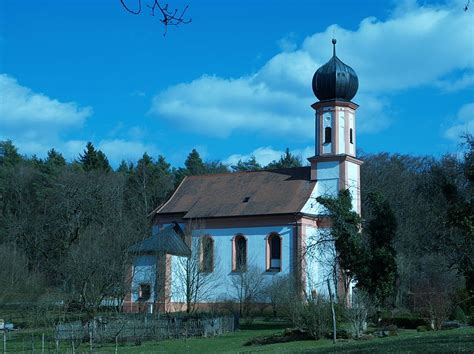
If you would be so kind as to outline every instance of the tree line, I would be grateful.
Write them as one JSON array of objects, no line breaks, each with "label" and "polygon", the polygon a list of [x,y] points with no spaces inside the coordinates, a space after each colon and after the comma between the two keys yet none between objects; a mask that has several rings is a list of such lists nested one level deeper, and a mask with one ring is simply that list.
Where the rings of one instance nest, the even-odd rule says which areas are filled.
[{"label": "tree line", "polygon": [[[173,167],[164,156],[152,157],[146,153],[135,163],[122,162],[115,170],[111,167],[106,155],[90,142],[75,160],[68,162],[59,151],[51,149],[45,158],[22,156],[11,141],[1,141],[0,146],[0,304],[48,304],[62,302],[91,316],[95,315],[104,300],[124,298],[127,290],[123,278],[131,258],[127,247],[151,235],[147,214],[165,201],[185,176],[240,171],[303,166],[302,159],[287,150],[280,158],[263,167],[253,157],[229,167],[220,161],[204,161],[196,150],[191,151],[182,167]],[[383,153],[362,155],[361,183],[362,193],[362,220],[350,213],[343,195],[333,206],[344,214],[340,225],[336,225],[342,237],[337,240],[340,250],[350,251],[343,260],[343,267],[384,306],[406,308],[420,306],[430,299],[434,302],[442,297],[471,315],[474,308],[474,272],[473,139],[467,136],[463,151],[455,155],[447,155],[440,158]],[[363,237],[353,238],[360,229],[348,227],[355,223],[363,226]]]}]

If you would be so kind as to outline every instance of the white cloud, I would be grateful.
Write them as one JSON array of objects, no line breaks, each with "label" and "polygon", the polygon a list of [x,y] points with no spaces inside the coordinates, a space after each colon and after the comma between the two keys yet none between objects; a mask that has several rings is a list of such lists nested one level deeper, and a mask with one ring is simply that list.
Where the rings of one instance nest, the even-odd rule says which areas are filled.
[{"label": "white cloud", "polygon": [[467,133],[474,134],[474,102],[472,102],[462,106],[459,110],[456,117],[451,119],[453,125],[447,129],[444,135],[447,138],[454,141],[461,141],[463,135]]},{"label": "white cloud", "polygon": [[[336,25],[329,26],[325,31],[311,35],[304,40],[300,48],[296,50],[287,45],[286,39],[282,41],[282,52],[272,58],[256,72],[239,78],[225,78],[205,75],[189,83],[182,83],[171,87],[154,97],[150,113],[162,119],[170,120],[182,128],[203,134],[219,137],[227,137],[234,132],[243,131],[269,135],[296,136],[309,142],[313,137],[313,114],[309,105],[315,101],[311,91],[311,79],[315,70],[330,58],[332,49],[330,42],[335,29],[338,38],[337,52],[339,57],[354,68],[359,76],[360,88],[355,100],[361,107],[358,113],[359,132],[374,133],[386,128],[391,122],[390,98],[394,93],[422,86],[440,87],[442,79],[454,72],[468,72],[474,68],[472,33],[474,18],[473,11],[463,12],[458,3],[452,2],[446,5],[420,6],[414,1],[405,1],[395,9],[387,20],[382,21],[372,17],[362,20],[356,30],[348,30]],[[472,84],[472,78],[467,76],[452,84],[452,89],[462,89]]]},{"label": "white cloud", "polygon": [[[80,107],[77,103],[71,102],[64,103],[40,93],[33,92],[30,88],[20,85],[16,79],[4,74],[0,74],[0,140],[10,139],[19,149],[20,153],[28,155],[35,154],[40,157],[44,157],[49,149],[54,148],[60,152],[69,160],[75,159],[84,151],[87,140],[83,139],[68,140],[63,138],[65,131],[81,128],[86,120],[92,115],[92,107]],[[143,129],[136,126],[127,129],[122,123],[118,123],[111,133],[114,138],[100,140],[92,143],[106,154],[112,166],[117,166],[121,160],[134,161],[140,158],[145,151],[152,155],[156,155],[158,150],[154,144],[147,145],[138,140],[144,135]],[[115,138],[118,134],[126,134],[130,139]]]},{"label": "white cloud", "polygon": [[277,41],[277,44],[280,50],[284,52],[289,52],[293,51],[297,49],[296,37],[295,33],[292,32]]},{"label": "white cloud", "polygon": [[19,126],[26,127],[31,125],[59,129],[57,128],[72,126],[80,126],[92,113],[92,108],[88,107],[78,107],[77,103],[71,102],[63,103],[49,97],[41,93],[35,93],[30,89],[19,84],[17,80],[5,74],[0,74],[0,117],[2,126],[7,127],[15,127]]},{"label": "white cloud", "polygon": [[251,77],[236,79],[224,79],[212,76],[204,76],[188,84],[181,84],[170,88],[154,98],[150,113],[165,117],[182,128],[211,136],[226,137],[232,132],[237,130],[252,131],[264,131],[270,134],[284,135],[291,131],[309,138],[311,133],[308,129],[310,125],[305,113],[304,107],[308,107],[311,101],[307,101],[290,92],[278,91],[271,90],[266,83],[259,83]]},{"label": "white cloud", "polygon": [[5,74],[0,74],[0,140],[11,139],[23,154],[43,156],[53,147],[57,149],[66,147],[65,156],[69,150],[68,144],[62,141],[61,134],[70,129],[80,128],[88,117],[92,115],[92,107],[81,107],[73,102],[64,103],[40,93],[33,92],[30,88],[20,85],[15,78]]}]

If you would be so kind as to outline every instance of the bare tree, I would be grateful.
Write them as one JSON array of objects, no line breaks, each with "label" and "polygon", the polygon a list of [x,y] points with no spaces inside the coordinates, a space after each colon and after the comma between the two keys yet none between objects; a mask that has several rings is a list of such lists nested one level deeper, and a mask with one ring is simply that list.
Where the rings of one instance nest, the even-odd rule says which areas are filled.
[{"label": "bare tree", "polygon": [[330,228],[320,228],[313,233],[308,235],[307,244],[308,245],[302,253],[313,261],[317,263],[318,274],[314,274],[310,271],[307,275],[308,286],[312,289],[316,290],[326,288],[326,283],[329,278],[334,287],[336,299],[340,299],[340,294],[338,294],[338,284],[341,278],[344,282],[345,291],[347,294],[350,284],[350,280],[345,273],[339,271],[339,262],[338,255],[335,248],[335,241]]},{"label": "bare tree", "polygon": [[199,303],[205,302],[210,299],[216,286],[219,284],[219,259],[214,250],[214,240],[209,236],[201,234],[205,227],[203,223],[198,221],[189,221],[185,228],[184,236],[191,250],[191,255],[188,257],[176,257],[176,261],[172,265],[174,268],[173,275],[177,280],[172,282],[177,285],[173,295],[183,298],[186,305],[186,312],[191,313],[195,312]]},{"label": "bare tree", "polygon": [[353,295],[351,307],[344,309],[344,318],[350,323],[351,327],[354,337],[359,338],[363,333],[366,328],[367,324],[367,318],[369,314],[373,311],[374,306],[372,301],[369,295],[365,291],[361,290],[357,290]]},{"label": "bare tree", "polygon": [[462,280],[457,273],[446,266],[445,261],[442,257],[438,256],[428,255],[421,261],[422,267],[416,277],[413,290],[414,296],[414,308],[423,314],[429,319],[432,329],[437,330],[441,329],[443,322],[447,319],[453,308],[453,303],[454,295],[458,289],[462,286]]},{"label": "bare tree", "polygon": [[239,315],[249,316],[251,312],[252,306],[262,300],[262,296],[264,295],[264,280],[262,270],[255,266],[249,266],[244,269],[241,266],[241,270],[232,275],[231,284],[234,291],[234,297],[239,306]]},{"label": "bare tree", "polygon": [[[150,15],[154,17],[157,12],[160,16],[160,21],[164,26],[164,37],[167,33],[168,26],[177,26],[181,24],[189,24],[193,19],[186,19],[185,16],[189,6],[187,4],[182,10],[174,9],[175,10],[170,9],[169,4],[162,5],[159,0],[150,0],[146,5],[150,10]],[[135,0],[135,7],[133,8],[126,4],[126,0],[120,0],[121,4],[125,10],[134,15],[139,15],[142,11],[142,0]]]}]

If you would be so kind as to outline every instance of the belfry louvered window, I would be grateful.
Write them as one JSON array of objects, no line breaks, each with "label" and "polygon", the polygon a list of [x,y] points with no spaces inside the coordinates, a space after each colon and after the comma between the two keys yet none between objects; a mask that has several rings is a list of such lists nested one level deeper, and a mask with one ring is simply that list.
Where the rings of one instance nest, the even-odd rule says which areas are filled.
[{"label": "belfry louvered window", "polygon": [[324,131],[325,132],[325,136],[324,143],[331,143],[332,137],[332,131],[331,127],[326,127]]}]

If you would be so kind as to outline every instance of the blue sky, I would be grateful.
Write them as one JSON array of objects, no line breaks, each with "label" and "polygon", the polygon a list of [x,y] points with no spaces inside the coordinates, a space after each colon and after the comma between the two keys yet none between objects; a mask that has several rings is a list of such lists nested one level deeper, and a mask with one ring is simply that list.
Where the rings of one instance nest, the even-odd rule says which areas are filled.
[{"label": "blue sky", "polygon": [[[196,148],[208,160],[221,160],[231,163],[254,154],[263,164],[275,159],[287,147],[304,158],[312,154],[314,115],[310,105],[317,100],[311,90],[312,74],[332,56],[330,39],[334,36],[338,38],[337,52],[340,59],[353,67],[359,75],[360,89],[354,100],[360,106],[357,116],[358,148],[368,152],[390,152],[439,155],[458,149],[460,133],[474,132],[474,9],[463,12],[464,0],[440,1],[328,1],[224,1],[168,0],[171,6],[181,8],[188,3],[192,24],[170,29],[164,38],[163,28],[156,18],[149,16],[146,10],[139,16],[130,15],[121,6],[119,0],[84,0],[19,2],[15,0],[0,0],[0,140],[11,139],[24,154],[43,156],[52,146],[70,159],[77,157],[89,140],[105,152],[115,167],[123,159],[133,162],[146,151],[154,156],[162,154],[175,166],[181,165],[191,149]],[[131,7],[136,0],[127,0]]]}]

